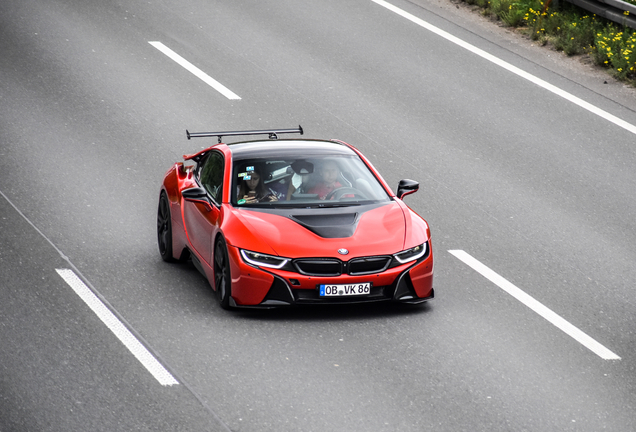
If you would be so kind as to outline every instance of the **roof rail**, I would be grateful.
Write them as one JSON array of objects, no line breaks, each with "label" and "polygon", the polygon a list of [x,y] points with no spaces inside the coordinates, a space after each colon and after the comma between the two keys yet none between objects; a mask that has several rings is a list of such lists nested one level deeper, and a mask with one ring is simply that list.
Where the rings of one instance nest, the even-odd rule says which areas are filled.
[{"label": "roof rail", "polygon": [[262,130],[240,131],[209,132],[190,132],[186,129],[186,135],[188,140],[194,137],[211,137],[215,136],[218,137],[218,143],[222,143],[222,137],[225,136],[254,135],[258,135],[265,134],[269,135],[269,139],[278,139],[278,134],[297,133],[303,136],[303,129],[299,124],[298,128],[290,129],[278,129]]}]

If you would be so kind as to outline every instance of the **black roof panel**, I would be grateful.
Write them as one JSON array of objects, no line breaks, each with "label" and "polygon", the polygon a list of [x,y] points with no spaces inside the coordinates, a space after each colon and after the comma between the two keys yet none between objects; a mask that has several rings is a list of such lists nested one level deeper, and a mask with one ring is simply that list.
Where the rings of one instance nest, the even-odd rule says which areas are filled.
[{"label": "black roof panel", "polygon": [[278,139],[276,140],[264,140],[232,143],[228,144],[235,159],[266,157],[295,157],[324,156],[328,155],[337,156],[337,155],[346,156],[357,155],[354,151],[345,145],[334,141],[316,140]]}]

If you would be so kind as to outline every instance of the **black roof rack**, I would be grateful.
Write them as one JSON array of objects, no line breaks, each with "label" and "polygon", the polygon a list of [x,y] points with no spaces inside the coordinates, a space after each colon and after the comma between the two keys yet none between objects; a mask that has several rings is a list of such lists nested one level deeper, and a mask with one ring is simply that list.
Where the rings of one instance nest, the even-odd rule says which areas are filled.
[{"label": "black roof rack", "polygon": [[253,130],[249,131],[235,131],[213,132],[190,132],[186,130],[187,139],[190,139],[194,137],[211,137],[215,136],[218,137],[218,143],[222,143],[222,137],[225,136],[254,135],[258,135],[265,134],[269,135],[269,139],[278,139],[278,134],[297,133],[303,136],[303,129],[299,124],[298,128],[288,129]]}]

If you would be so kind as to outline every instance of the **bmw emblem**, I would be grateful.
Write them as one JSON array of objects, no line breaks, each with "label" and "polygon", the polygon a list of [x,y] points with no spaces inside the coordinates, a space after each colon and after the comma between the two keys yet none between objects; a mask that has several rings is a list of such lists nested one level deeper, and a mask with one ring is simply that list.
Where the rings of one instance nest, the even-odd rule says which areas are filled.
[{"label": "bmw emblem", "polygon": [[338,253],[342,255],[346,255],[350,252],[348,250],[344,248],[340,248],[339,250],[338,248]]}]

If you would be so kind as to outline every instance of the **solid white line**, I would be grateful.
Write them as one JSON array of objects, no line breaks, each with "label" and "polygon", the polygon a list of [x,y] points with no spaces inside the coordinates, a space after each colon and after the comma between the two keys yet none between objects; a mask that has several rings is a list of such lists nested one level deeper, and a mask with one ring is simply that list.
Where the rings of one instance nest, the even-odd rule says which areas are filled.
[{"label": "solid white line", "polygon": [[449,250],[450,253],[515,298],[551,323],[590,350],[605,360],[620,360],[620,357],[577,328],[548,308],[477,260],[463,250]]},{"label": "solid white line", "polygon": [[79,278],[71,269],[56,269],[57,272],[66,282],[93,311],[101,320],[130,351],[157,380],[161,385],[165,386],[178,385],[178,382],[158,361],[102,302],[95,295]]},{"label": "solid white line", "polygon": [[168,47],[161,42],[157,41],[149,41],[149,43],[170,58],[190,72],[199,78],[229,99],[234,100],[240,100],[241,98],[233,92],[198,68]]},{"label": "solid white line", "polygon": [[569,101],[594,114],[599,116],[632,133],[636,134],[636,126],[625,121],[581,99],[543,80],[500,59],[425,21],[383,0],[371,0],[375,3],[442,37],[455,44],[470,51],[479,56],[555,94]]}]

